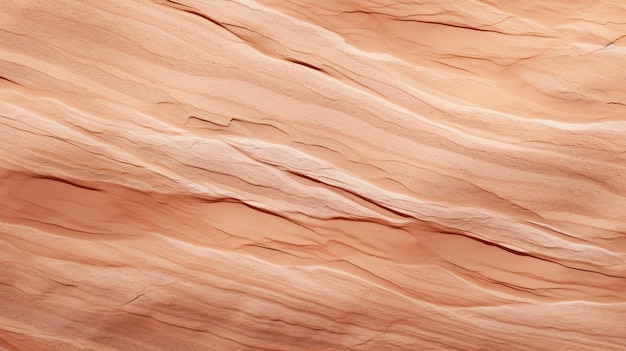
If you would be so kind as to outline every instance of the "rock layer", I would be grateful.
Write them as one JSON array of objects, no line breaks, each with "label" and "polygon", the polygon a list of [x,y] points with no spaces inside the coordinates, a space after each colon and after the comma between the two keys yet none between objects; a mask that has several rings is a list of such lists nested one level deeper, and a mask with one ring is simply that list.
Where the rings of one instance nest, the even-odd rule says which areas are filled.
[{"label": "rock layer", "polygon": [[3,0],[0,27],[0,350],[622,350],[626,348],[626,121],[626,42],[625,3],[618,1],[459,1],[167,0],[53,1]]}]

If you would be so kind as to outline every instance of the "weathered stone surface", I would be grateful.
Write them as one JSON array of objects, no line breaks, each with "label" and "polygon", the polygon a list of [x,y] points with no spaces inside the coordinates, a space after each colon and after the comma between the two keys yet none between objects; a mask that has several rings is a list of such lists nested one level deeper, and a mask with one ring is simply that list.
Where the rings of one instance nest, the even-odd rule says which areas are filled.
[{"label": "weathered stone surface", "polygon": [[626,25],[624,1],[543,1],[203,0],[107,0],[57,1],[1,0],[0,21],[0,350],[618,350],[626,349]]}]

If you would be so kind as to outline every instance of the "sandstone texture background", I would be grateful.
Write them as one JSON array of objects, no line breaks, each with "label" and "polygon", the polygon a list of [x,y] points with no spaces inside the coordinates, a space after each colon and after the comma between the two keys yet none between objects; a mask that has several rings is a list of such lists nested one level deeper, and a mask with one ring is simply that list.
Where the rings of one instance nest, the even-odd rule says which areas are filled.
[{"label": "sandstone texture background", "polygon": [[626,1],[383,0],[0,0],[0,351],[147,350],[357,350],[622,351],[626,349]]}]

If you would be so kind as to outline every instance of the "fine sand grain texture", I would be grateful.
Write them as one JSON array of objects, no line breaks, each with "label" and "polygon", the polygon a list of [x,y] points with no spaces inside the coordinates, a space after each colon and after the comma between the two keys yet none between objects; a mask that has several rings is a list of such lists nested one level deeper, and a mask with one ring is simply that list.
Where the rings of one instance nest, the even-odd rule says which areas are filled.
[{"label": "fine sand grain texture", "polygon": [[318,350],[626,351],[626,2],[619,0],[483,1],[385,0],[0,0],[0,351]]}]

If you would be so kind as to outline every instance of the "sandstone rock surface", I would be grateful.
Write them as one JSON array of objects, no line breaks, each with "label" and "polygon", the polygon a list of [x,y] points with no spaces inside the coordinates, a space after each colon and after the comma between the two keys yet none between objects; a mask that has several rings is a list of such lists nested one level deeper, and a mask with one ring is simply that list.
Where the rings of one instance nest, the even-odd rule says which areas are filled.
[{"label": "sandstone rock surface", "polygon": [[0,0],[0,350],[551,350],[626,350],[626,5],[623,1],[385,0]]}]

